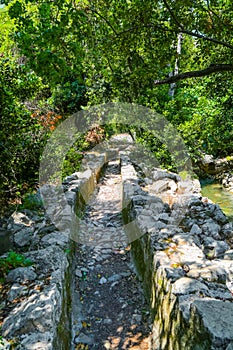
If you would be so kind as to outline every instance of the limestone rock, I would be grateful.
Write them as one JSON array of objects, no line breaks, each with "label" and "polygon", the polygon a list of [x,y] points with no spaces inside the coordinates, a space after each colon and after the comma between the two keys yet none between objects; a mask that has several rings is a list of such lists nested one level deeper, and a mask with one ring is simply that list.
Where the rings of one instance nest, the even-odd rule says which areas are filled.
[{"label": "limestone rock", "polygon": [[37,250],[32,251],[24,254],[26,257],[30,258],[30,259],[38,268],[42,273],[42,275],[47,276],[48,274],[50,275],[52,271],[61,270],[68,266],[66,255],[62,249],[58,246],[51,245],[44,249],[40,249],[39,253],[39,255]]},{"label": "limestone rock", "polygon": [[220,239],[220,235],[219,234],[220,230],[220,226],[211,219],[208,219],[205,223],[204,225],[203,223],[202,229],[203,233],[208,236],[209,235],[215,239]]},{"label": "limestone rock", "polygon": [[36,332],[32,334],[22,334],[20,337],[21,341],[19,346],[17,346],[16,350],[54,350],[52,346],[52,344],[53,334],[49,332]]},{"label": "limestone rock", "polygon": [[43,224],[42,224],[38,230],[38,233],[41,235],[47,234],[51,233],[56,230],[56,228],[54,224],[52,224],[46,225],[45,223]]},{"label": "limestone rock", "polygon": [[168,223],[170,219],[170,216],[166,213],[161,213],[160,215],[159,213],[158,220],[159,220],[165,223],[165,224],[169,224]]},{"label": "limestone rock", "polygon": [[189,206],[190,208],[194,206],[199,206],[199,208],[202,204],[202,201],[200,197],[198,196],[192,196],[190,200],[189,201]]},{"label": "limestone rock", "polygon": [[233,260],[233,249],[230,249],[226,251],[225,250],[224,259],[229,260]]},{"label": "limestone rock", "polygon": [[54,232],[49,234],[48,234],[44,236],[41,240],[41,242],[44,246],[53,245],[57,245],[63,247],[65,247],[69,241],[69,237],[63,232]]},{"label": "limestone rock", "polygon": [[192,229],[191,227],[190,234],[194,235],[192,234],[194,234],[198,235],[202,233],[202,229],[196,224],[193,224]]},{"label": "limestone rock", "polygon": [[221,230],[221,234],[225,239],[229,238],[233,236],[233,227],[232,222],[230,222],[228,223],[223,226],[222,226]]},{"label": "limestone rock", "polygon": [[17,283],[14,283],[11,288],[7,294],[7,298],[9,301],[13,301],[13,300],[25,295],[28,293],[28,290],[26,286],[23,286]]},{"label": "limestone rock", "polygon": [[81,269],[77,268],[75,271],[75,276],[79,277],[80,278],[84,277],[83,276]]},{"label": "limestone rock", "polygon": [[31,267],[19,267],[10,271],[7,276],[6,279],[7,281],[12,282],[18,282],[33,281],[37,278],[37,274],[34,272],[34,268],[30,266]]},{"label": "limestone rock", "polygon": [[233,174],[231,173],[226,173],[225,175],[224,173],[224,178],[222,179],[222,183],[223,187],[227,189],[228,191],[232,192],[233,190]]},{"label": "limestone rock", "polygon": [[203,237],[202,240],[203,246],[203,250],[208,258],[208,254],[212,254],[211,255],[212,258],[216,258],[223,257],[226,250],[227,251],[229,249],[229,245],[224,241],[215,240],[211,237]]},{"label": "limestone rock", "polygon": [[29,227],[27,227],[20,230],[20,231],[14,234],[14,243],[19,247],[24,247],[30,244],[33,238],[33,230]]},{"label": "limestone rock", "polygon": [[154,194],[158,194],[165,191],[170,190],[170,181],[168,179],[164,179],[162,180],[158,180],[151,185],[150,186],[150,191]]},{"label": "limestone rock", "polygon": [[175,282],[172,287],[172,292],[175,294],[186,294],[208,290],[207,286],[199,281],[191,278],[186,277],[182,277]]},{"label": "limestone rock", "polygon": [[2,338],[0,342],[0,350],[10,350],[11,348],[11,343],[6,340],[7,339]]},{"label": "limestone rock", "polygon": [[208,329],[212,339],[212,348],[225,348],[226,345],[233,341],[232,323],[233,321],[233,305],[231,302],[211,299],[207,299],[203,300],[198,300],[194,301],[193,306],[198,314],[203,323],[205,328]]},{"label": "limestone rock", "polygon": [[228,345],[226,349],[227,350],[233,350],[233,342],[232,342],[229,344]]},{"label": "limestone rock", "polygon": [[30,226],[32,222],[30,218],[25,214],[21,212],[14,212],[11,217],[13,220],[14,224],[19,225],[21,224],[25,226]]},{"label": "limestone rock", "polygon": [[92,336],[87,335],[83,333],[80,333],[76,338],[75,336],[74,342],[76,345],[80,344],[93,345],[94,341],[94,337]]},{"label": "limestone rock", "polygon": [[113,275],[108,278],[108,282],[114,282],[119,280],[123,277],[119,274],[115,274]]},{"label": "limestone rock", "polygon": [[227,218],[219,207],[217,207],[219,208],[214,211],[214,218],[218,223],[225,224],[229,221],[228,220]]},{"label": "limestone rock", "polygon": [[58,291],[55,286],[49,286],[42,292],[38,295],[34,294],[30,296],[16,307],[14,309],[5,319],[2,326],[2,332],[4,337],[9,338],[13,337],[27,333],[40,332],[49,332],[53,330],[59,320],[57,318],[58,314],[58,309],[55,311],[54,305],[61,306],[61,297]]},{"label": "limestone rock", "polygon": [[179,279],[179,278],[184,277],[185,273],[183,269],[181,268],[165,268],[166,274],[168,279],[172,281],[173,282],[174,282]]},{"label": "limestone rock", "polygon": [[152,171],[152,176],[153,180],[157,182],[158,180],[169,179],[174,180],[176,182],[180,181],[181,179],[179,175],[174,173],[169,172],[164,170],[158,169],[156,169],[153,173]]},{"label": "limestone rock", "polygon": [[75,204],[75,200],[76,196],[74,192],[72,191],[67,191],[65,194],[65,195],[67,202],[70,206],[74,206]]},{"label": "limestone rock", "polygon": [[103,284],[107,283],[107,279],[105,277],[101,277],[99,281],[99,284]]}]

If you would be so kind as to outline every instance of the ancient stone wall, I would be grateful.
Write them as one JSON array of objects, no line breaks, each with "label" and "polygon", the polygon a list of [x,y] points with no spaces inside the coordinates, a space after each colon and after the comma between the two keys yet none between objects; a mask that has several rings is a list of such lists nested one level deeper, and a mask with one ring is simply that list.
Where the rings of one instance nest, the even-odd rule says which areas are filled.
[{"label": "ancient stone wall", "polygon": [[8,220],[5,228],[11,232],[12,240],[12,248],[22,252],[24,256],[32,261],[34,265],[27,267],[21,267],[11,270],[6,277],[9,287],[6,298],[0,306],[8,310],[8,315],[3,319],[2,330],[3,339],[0,349],[11,349],[11,344],[14,344],[14,349],[43,350],[55,350],[70,349],[71,340],[72,300],[73,261],[75,241],[78,242],[78,227],[72,226],[72,219],[80,212],[92,193],[102,170],[107,160],[107,154],[90,154],[86,156],[82,172],[75,173],[65,179],[62,190],[66,199],[65,203],[57,201],[57,188],[47,185],[40,189],[46,196],[50,197],[50,202],[46,212],[41,215],[29,210],[14,213]]},{"label": "ancient stone wall", "polygon": [[[151,179],[145,179],[144,185],[140,182],[135,170],[127,157],[122,153],[122,176],[123,184],[124,220],[128,236],[131,241],[131,253],[138,275],[142,282],[153,316],[152,348],[157,350],[168,349],[172,350],[233,349],[233,336],[232,329],[233,311],[232,296],[226,285],[226,279],[233,262],[232,238],[233,234],[232,225],[227,219],[218,206],[209,202],[207,198],[202,198],[199,191],[197,181],[190,180],[182,181],[177,175],[158,169],[153,172]],[[158,180],[162,182],[157,186]]]},{"label": "ancient stone wall", "polygon": [[[201,197],[198,181],[189,179],[183,180],[176,174],[158,169],[152,170],[150,179],[139,176],[125,152],[121,150],[120,154],[122,166],[123,196],[123,214],[125,226],[131,247],[131,254],[153,315],[152,348],[159,350],[165,349],[190,350],[212,349],[233,350],[233,336],[232,329],[233,311],[232,296],[226,285],[226,279],[233,264],[233,228],[218,206]],[[2,325],[2,331],[4,338],[4,349],[10,349],[9,339],[17,342],[15,349],[57,349],[69,349],[71,336],[72,304],[73,244],[79,241],[78,227],[72,227],[72,214],[80,215],[84,206],[94,189],[97,181],[107,160],[116,155],[116,149],[107,149],[100,153],[92,153],[86,157],[83,171],[71,175],[64,181],[63,186],[67,203],[56,203],[56,196],[49,190],[54,202],[44,215],[40,216],[30,211],[14,213],[8,221],[7,229],[12,232],[14,246],[23,251],[25,255],[33,261],[33,266],[12,270],[7,277],[10,286],[7,296],[6,305],[10,310]],[[57,221],[59,231],[52,221],[49,214]]]}]

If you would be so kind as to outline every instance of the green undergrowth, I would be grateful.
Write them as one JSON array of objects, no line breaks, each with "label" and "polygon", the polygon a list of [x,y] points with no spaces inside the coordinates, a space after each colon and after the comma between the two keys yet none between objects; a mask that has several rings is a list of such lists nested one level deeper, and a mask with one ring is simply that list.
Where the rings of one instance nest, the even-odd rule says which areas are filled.
[{"label": "green undergrowth", "polygon": [[19,205],[19,210],[28,209],[28,210],[37,211],[43,209],[43,202],[41,196],[37,193],[27,193],[22,199],[22,204]]},{"label": "green undergrowth", "polygon": [[7,257],[3,258],[0,258],[0,281],[3,282],[6,275],[9,271],[18,267],[24,267],[33,265],[31,260],[26,258],[22,255],[16,252],[11,250],[10,252],[9,250]]}]

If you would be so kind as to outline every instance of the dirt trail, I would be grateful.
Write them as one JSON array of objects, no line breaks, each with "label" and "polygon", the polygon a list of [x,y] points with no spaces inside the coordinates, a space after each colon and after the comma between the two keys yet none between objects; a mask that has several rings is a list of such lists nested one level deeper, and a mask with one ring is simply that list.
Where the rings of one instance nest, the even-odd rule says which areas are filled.
[{"label": "dirt trail", "polygon": [[73,313],[73,349],[150,349],[150,320],[148,307],[144,299],[143,293],[130,261],[130,248],[127,244],[122,222],[121,211],[121,198],[122,188],[119,161],[113,161],[108,164],[104,175],[101,179],[91,200],[87,206],[81,226],[81,234],[86,240],[87,244],[78,246],[76,258],[75,285],[75,291]]}]

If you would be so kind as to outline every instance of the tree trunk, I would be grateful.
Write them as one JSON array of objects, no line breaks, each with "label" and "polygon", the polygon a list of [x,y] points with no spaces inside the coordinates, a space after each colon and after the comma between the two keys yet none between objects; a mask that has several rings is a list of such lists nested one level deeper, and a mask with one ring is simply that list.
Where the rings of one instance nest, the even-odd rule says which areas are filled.
[{"label": "tree trunk", "polygon": [[[182,41],[182,34],[180,33],[178,34],[177,47],[177,56],[176,58],[174,70],[170,76],[174,76],[178,75],[179,71],[179,61],[181,53]],[[176,83],[171,83],[170,86],[169,93],[168,93],[173,99],[175,93]]]}]

